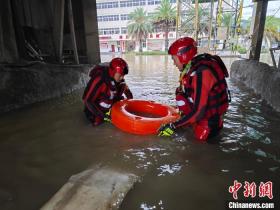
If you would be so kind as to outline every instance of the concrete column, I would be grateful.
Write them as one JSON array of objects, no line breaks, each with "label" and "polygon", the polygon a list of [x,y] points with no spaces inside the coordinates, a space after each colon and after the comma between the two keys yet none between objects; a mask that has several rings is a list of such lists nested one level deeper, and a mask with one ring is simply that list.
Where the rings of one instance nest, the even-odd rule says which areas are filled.
[{"label": "concrete column", "polygon": [[254,26],[251,32],[252,37],[251,48],[250,52],[249,59],[258,60],[259,60],[261,51],[262,42],[263,36],[267,10],[268,0],[264,0],[260,1],[261,0],[254,0],[256,1],[254,7],[255,12],[254,13],[252,22]]},{"label": "concrete column", "polygon": [[[2,17],[0,16],[0,62],[4,61],[5,60],[4,57],[5,53],[4,55],[4,45],[5,41],[4,43],[3,32],[2,21]],[[2,11],[0,11],[0,15],[2,14]],[[3,5],[1,5],[0,10],[2,6]]]},{"label": "concrete column", "polygon": [[13,18],[12,19],[13,14],[11,9],[10,0],[2,0],[0,3],[0,62],[16,62],[19,58],[15,33],[14,29]]},{"label": "concrete column", "polygon": [[73,14],[72,3],[72,1],[70,0],[67,1],[68,5],[68,17],[70,29],[72,45],[72,48],[74,52],[74,57],[76,64],[79,64],[79,60],[78,55],[76,39],[75,30]]},{"label": "concrete column", "polygon": [[84,21],[84,25],[86,41],[86,52],[88,60],[88,63],[93,63],[91,64],[99,63],[100,61],[100,53],[99,40],[98,27],[97,18],[96,1],[90,0],[82,0],[83,7]]},{"label": "concrete column", "polygon": [[198,14],[199,10],[199,7],[198,0],[195,0],[195,22],[194,26],[195,30],[195,41],[198,42],[198,37],[199,23],[199,12]]},{"label": "concrete column", "polygon": [[56,60],[60,62],[60,63],[62,62],[63,44],[63,34],[64,24],[65,0],[56,0],[58,1],[54,1],[54,14],[53,21],[54,25],[53,34],[54,39],[55,51]]},{"label": "concrete column", "polygon": [[[15,0],[11,1],[8,2],[10,2],[13,25],[13,29],[15,34],[15,39],[16,41],[13,40],[14,43],[16,43],[18,53],[18,57],[21,59],[25,59],[28,57],[26,48],[25,43],[25,37],[23,29],[23,27],[21,27],[25,25],[26,18],[25,15],[23,8],[23,4],[24,4],[23,0]],[[27,2],[28,1],[24,2],[27,3]]]}]

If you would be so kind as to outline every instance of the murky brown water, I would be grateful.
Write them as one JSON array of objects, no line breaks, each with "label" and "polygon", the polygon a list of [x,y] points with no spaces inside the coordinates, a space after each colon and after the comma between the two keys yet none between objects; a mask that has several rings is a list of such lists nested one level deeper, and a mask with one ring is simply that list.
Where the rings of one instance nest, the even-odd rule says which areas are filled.
[{"label": "murky brown water", "polygon": [[[6,114],[0,118],[0,163],[1,167],[0,192],[0,210],[34,210],[40,207],[65,183],[72,174],[76,174],[96,164],[102,164],[132,172],[143,177],[141,182],[136,184],[134,188],[129,192],[120,209],[124,210],[145,209],[166,209],[170,210],[201,209],[225,209],[227,205],[226,201],[233,199],[227,188],[236,180],[243,183],[247,181],[256,183],[269,181],[273,182],[274,203],[279,203],[280,171],[280,145],[279,141],[280,131],[280,114],[271,110],[259,97],[240,84],[235,84],[230,81],[233,101],[225,118],[225,127],[220,137],[222,143],[216,144],[200,143],[194,140],[191,130],[179,130],[179,136],[173,139],[154,136],[140,136],[124,133],[112,125],[106,124],[94,128],[85,121],[82,111],[81,91],[63,98],[34,105],[24,109]],[[147,99],[174,105],[174,93],[178,78],[178,73],[168,56],[135,56],[127,55],[123,57],[129,62],[130,70],[127,81],[135,97],[141,99]],[[102,56],[102,61],[110,61],[111,55]],[[245,200],[241,189],[238,193],[240,200]],[[225,60],[229,64],[231,60]],[[258,195],[254,201],[258,200]]]}]

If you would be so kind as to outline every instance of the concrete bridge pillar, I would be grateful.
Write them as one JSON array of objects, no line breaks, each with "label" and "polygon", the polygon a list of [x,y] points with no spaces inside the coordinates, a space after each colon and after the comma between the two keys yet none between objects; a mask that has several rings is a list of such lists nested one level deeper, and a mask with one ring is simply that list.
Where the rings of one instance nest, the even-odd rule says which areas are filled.
[{"label": "concrete bridge pillar", "polygon": [[13,22],[12,15],[12,11],[11,7],[10,0],[3,0],[1,1],[0,10],[0,62],[7,62],[12,63],[17,61],[19,56],[17,47],[15,34]]},{"label": "concrete bridge pillar", "polygon": [[251,33],[252,37],[250,54],[249,55],[249,59],[251,59],[259,61],[261,50],[263,36],[267,10],[268,0],[255,0],[252,23]]},{"label": "concrete bridge pillar", "polygon": [[98,25],[97,18],[96,1],[88,0],[83,0],[82,2],[83,6],[84,24],[85,31],[86,47],[88,62],[89,63],[99,63],[100,61],[100,53],[99,42]]}]

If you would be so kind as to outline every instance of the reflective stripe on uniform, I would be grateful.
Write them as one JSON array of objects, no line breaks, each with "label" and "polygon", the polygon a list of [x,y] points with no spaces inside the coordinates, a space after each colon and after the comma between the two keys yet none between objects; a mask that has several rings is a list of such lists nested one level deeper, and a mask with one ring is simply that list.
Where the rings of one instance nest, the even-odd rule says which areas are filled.
[{"label": "reflective stripe on uniform", "polygon": [[182,106],[186,105],[185,101],[181,100],[177,100],[176,102],[177,106]]},{"label": "reflective stripe on uniform", "polygon": [[111,106],[111,104],[108,104],[104,102],[102,102],[98,104],[100,105],[100,106],[104,108],[110,108]]},{"label": "reflective stripe on uniform", "polygon": [[192,98],[190,97],[188,97],[189,102],[193,103],[194,102]]}]

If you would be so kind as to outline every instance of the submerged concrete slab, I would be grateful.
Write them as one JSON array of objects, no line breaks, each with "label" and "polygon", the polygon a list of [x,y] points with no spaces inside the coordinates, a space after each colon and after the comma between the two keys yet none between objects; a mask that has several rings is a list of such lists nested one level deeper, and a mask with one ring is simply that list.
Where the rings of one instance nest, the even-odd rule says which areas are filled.
[{"label": "submerged concrete slab", "polygon": [[267,64],[263,63],[253,60],[237,60],[232,63],[231,68],[230,74],[232,79],[242,82],[248,87],[253,89],[257,94],[260,94],[263,99],[267,101],[267,103],[271,105],[275,110],[280,111],[280,70]]},{"label": "submerged concrete slab", "polygon": [[104,167],[94,169],[90,169],[76,175],[72,176],[69,180],[40,210],[76,210],[80,209],[85,210],[100,210],[117,209],[121,203],[127,192],[132,188],[134,183],[140,178],[133,174],[117,171],[116,170]]}]

